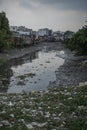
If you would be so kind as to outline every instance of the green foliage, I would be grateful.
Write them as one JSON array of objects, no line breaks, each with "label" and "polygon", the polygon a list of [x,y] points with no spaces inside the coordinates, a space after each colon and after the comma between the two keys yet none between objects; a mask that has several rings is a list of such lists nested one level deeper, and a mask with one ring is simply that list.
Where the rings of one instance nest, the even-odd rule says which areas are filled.
[{"label": "green foliage", "polygon": [[76,33],[69,41],[67,44],[67,45],[71,50],[75,50],[76,54],[81,55],[87,55],[87,26],[86,25],[81,28],[83,29],[81,29],[77,32]]},{"label": "green foliage", "polygon": [[0,64],[3,64],[4,62],[4,60],[0,58]]},{"label": "green foliage", "polygon": [[6,16],[5,12],[1,12],[0,15],[0,50],[1,52],[4,48],[9,47],[10,39],[11,34],[9,26],[9,22]]}]

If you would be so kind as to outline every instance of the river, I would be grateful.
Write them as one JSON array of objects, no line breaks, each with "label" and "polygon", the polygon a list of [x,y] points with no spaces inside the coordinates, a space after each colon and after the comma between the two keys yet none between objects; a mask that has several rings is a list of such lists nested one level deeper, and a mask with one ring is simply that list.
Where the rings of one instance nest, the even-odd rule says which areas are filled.
[{"label": "river", "polygon": [[46,90],[50,83],[56,81],[56,76],[55,71],[64,63],[64,59],[57,56],[57,52],[58,53],[60,52],[55,50],[49,50],[45,45],[42,50],[34,52],[28,54],[23,57],[19,58],[15,58],[11,60],[10,60],[5,64],[1,67],[0,76],[2,83],[3,88],[6,88],[2,90],[8,93],[18,93],[31,91],[42,90]]},{"label": "river", "polygon": [[[21,57],[19,56],[17,56],[19,53],[17,54],[16,55],[16,58],[11,59],[1,66],[0,67],[0,92],[11,93],[18,93],[34,91],[44,91],[48,89],[48,87],[55,86],[75,86],[79,85],[80,82],[86,82],[87,80],[87,61],[85,56],[85,58],[73,56],[72,52],[66,48],[64,44],[60,43],[44,43],[39,45],[33,47],[37,50],[34,50],[31,46],[29,49],[29,53]],[[22,52],[21,50],[20,55],[23,51],[24,54],[24,50],[22,48]],[[27,50],[28,52],[28,47]],[[9,55],[10,57],[10,52]]]}]

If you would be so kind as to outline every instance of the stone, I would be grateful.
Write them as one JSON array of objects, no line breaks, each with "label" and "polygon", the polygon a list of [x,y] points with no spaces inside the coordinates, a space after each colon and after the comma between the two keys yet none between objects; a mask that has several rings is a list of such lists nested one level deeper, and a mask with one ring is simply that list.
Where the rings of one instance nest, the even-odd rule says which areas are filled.
[{"label": "stone", "polygon": [[2,122],[3,126],[10,126],[10,124],[7,120],[3,120]]},{"label": "stone", "polygon": [[25,120],[23,119],[18,119],[18,122],[21,123],[25,123]]},{"label": "stone", "polygon": [[0,127],[4,126],[2,125],[4,124],[0,123]]},{"label": "stone", "polygon": [[10,114],[10,117],[14,118],[14,114]]},{"label": "stone", "polygon": [[39,127],[43,127],[48,124],[47,123],[47,122],[44,123],[32,122],[32,125]]},{"label": "stone", "polygon": [[31,124],[27,124],[26,126],[29,130],[34,128],[33,127]]},{"label": "stone", "polygon": [[10,101],[8,105],[11,107],[12,105],[13,107],[13,103]]},{"label": "stone", "polygon": [[79,85],[79,87],[85,86],[85,82],[80,82]]},{"label": "stone", "polygon": [[0,79],[0,85],[2,85],[2,81]]}]

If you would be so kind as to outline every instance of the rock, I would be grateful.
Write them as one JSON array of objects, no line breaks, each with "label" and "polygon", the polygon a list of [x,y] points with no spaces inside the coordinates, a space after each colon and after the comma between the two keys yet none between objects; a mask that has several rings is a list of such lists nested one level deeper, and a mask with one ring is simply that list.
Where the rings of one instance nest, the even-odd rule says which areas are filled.
[{"label": "rock", "polygon": [[64,51],[60,51],[60,54],[63,55],[64,55]]},{"label": "rock", "polygon": [[68,100],[72,100],[72,97],[69,97]]},{"label": "rock", "polygon": [[2,81],[0,79],[0,85],[2,85]]},{"label": "rock", "polygon": [[10,126],[10,124],[7,120],[3,120],[2,122],[3,126]]},{"label": "rock", "polygon": [[60,116],[64,113],[62,112],[58,114],[60,115],[58,116]]},{"label": "rock", "polygon": [[48,118],[50,117],[50,113],[49,112],[45,112],[45,117]]},{"label": "rock", "polygon": [[87,85],[87,81],[85,82],[81,82],[79,83],[79,87],[81,87]]},{"label": "rock", "polygon": [[10,114],[10,117],[14,118],[14,114]]},{"label": "rock", "polygon": [[0,127],[2,127],[4,125],[0,123]]},{"label": "rock", "polygon": [[53,119],[59,121],[60,121],[62,120],[58,117],[54,117]]},{"label": "rock", "polygon": [[83,105],[82,106],[78,106],[78,110],[79,109],[81,110],[85,108]]},{"label": "rock", "polygon": [[48,124],[47,123],[47,122],[44,123],[32,122],[32,125],[35,126],[39,127],[43,127]]},{"label": "rock", "polygon": [[86,80],[85,85],[87,85],[87,81]]},{"label": "rock", "polygon": [[85,83],[81,82],[79,83],[79,87],[81,87],[85,85],[83,84]]},{"label": "rock", "polygon": [[42,107],[38,107],[39,110],[42,110]]},{"label": "rock", "polygon": [[33,127],[31,124],[27,124],[26,126],[29,130],[34,128]]},{"label": "rock", "polygon": [[0,114],[5,114],[7,112],[5,111],[1,111]]},{"label": "rock", "polygon": [[68,92],[64,94],[67,96],[71,96],[71,94],[72,93]]},{"label": "rock", "polygon": [[14,114],[10,114],[9,117],[8,121],[11,123],[14,123]]},{"label": "rock", "polygon": [[23,119],[19,119],[18,122],[21,123],[25,123],[25,120]]},{"label": "rock", "polygon": [[9,107],[13,106],[12,102],[10,101],[8,105],[9,106],[11,106]]}]

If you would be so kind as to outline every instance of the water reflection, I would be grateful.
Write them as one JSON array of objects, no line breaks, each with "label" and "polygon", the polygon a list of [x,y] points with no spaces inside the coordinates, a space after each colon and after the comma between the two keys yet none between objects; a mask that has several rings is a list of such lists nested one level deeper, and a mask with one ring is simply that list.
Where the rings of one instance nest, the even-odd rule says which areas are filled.
[{"label": "water reflection", "polygon": [[33,52],[29,54],[28,54],[23,57],[17,58],[13,58],[15,59],[10,60],[9,64],[12,66],[16,66],[21,65],[27,62],[32,62],[33,60],[38,58],[38,52]]},{"label": "water reflection", "polygon": [[0,92],[7,92],[10,84],[11,84],[11,79],[13,75],[14,77],[12,67],[13,65],[16,69],[19,65],[20,66],[23,64],[28,62],[28,63],[37,58],[38,58],[38,52],[34,52],[32,53],[31,53],[27,55],[24,57],[19,58],[15,58],[11,60],[7,63],[3,64],[5,65],[0,66]]},{"label": "water reflection", "polygon": [[8,86],[10,83],[10,79],[13,74],[13,72],[10,65],[9,64],[5,64],[1,66],[0,67],[0,92],[7,92]]},{"label": "water reflection", "polygon": [[[56,79],[55,71],[64,63],[64,59],[58,57],[57,55],[57,51],[46,51],[46,48],[44,48],[43,51],[35,52],[27,55],[21,58],[11,60],[8,64],[8,68],[7,66],[2,67],[5,72],[4,72],[7,76],[9,72],[10,73],[8,77],[5,78],[8,80],[8,83],[3,85],[9,86],[8,87],[7,92],[10,93],[19,93],[23,91],[28,92],[26,91],[39,90],[46,90],[49,85],[49,83],[55,81]],[[0,74],[2,74],[1,77],[4,77],[4,75],[1,71]],[[5,71],[4,69],[5,67]]]},{"label": "water reflection", "polygon": [[10,85],[8,86],[10,86],[8,90],[8,93],[17,92],[15,93],[24,91],[41,90],[46,90],[48,85],[49,85],[50,81],[55,81],[56,79],[55,70],[59,67],[64,63],[64,60],[60,58],[57,55],[56,57],[56,53],[55,51],[51,51],[47,52],[42,51],[37,53],[36,52],[36,56],[37,58],[33,60],[32,59],[32,63],[28,58],[28,55],[22,59],[24,63],[21,65],[15,66],[17,67],[13,66],[11,68],[13,72],[13,75],[10,80]]}]

